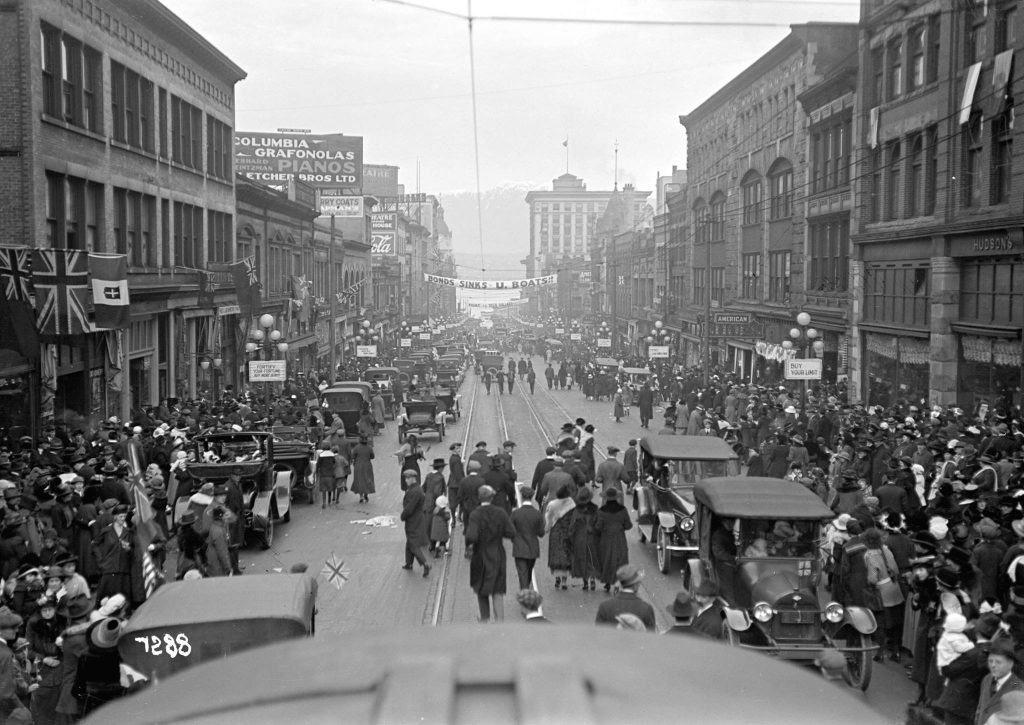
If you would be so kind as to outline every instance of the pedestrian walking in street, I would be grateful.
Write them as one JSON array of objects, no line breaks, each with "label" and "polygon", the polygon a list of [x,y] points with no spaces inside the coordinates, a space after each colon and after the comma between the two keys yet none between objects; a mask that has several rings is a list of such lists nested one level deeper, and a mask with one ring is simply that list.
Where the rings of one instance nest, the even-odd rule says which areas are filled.
[{"label": "pedestrian walking in street", "polygon": [[621,504],[618,489],[611,488],[605,494],[605,502],[599,509],[594,524],[594,529],[598,538],[598,556],[600,563],[601,578],[605,585],[605,591],[609,591],[616,580],[616,571],[622,566],[628,563],[628,548],[625,532],[633,527],[627,509]]},{"label": "pedestrian walking in street", "polygon": [[452,513],[449,509],[449,501],[447,496],[441,495],[434,502],[433,510],[430,517],[430,549],[434,554],[435,559],[449,553],[448,547],[450,536]]},{"label": "pedestrian walking in street", "polygon": [[504,392],[506,374],[503,370],[499,369],[496,373],[495,377],[498,387],[499,394],[503,394]]},{"label": "pedestrian walking in street", "polygon": [[623,393],[622,388],[618,388],[613,396],[613,416],[616,423],[621,422],[621,418],[625,415],[624,406]]},{"label": "pedestrian walking in street", "polygon": [[454,442],[449,447],[450,453],[448,465],[449,470],[447,490],[447,494],[452,510],[453,515],[457,515],[458,487],[466,474],[463,460],[461,456],[462,443],[458,442]]},{"label": "pedestrian walking in street", "polygon": [[401,464],[400,483],[402,490],[405,490],[408,480],[405,475],[406,471],[413,471],[418,484],[421,479],[419,461],[426,459],[424,453],[430,449],[423,449],[419,446],[418,439],[415,435],[408,435],[405,442],[394,454]]},{"label": "pedestrian walking in street", "polygon": [[631,492],[637,484],[639,478],[638,459],[638,443],[637,439],[630,439],[628,442],[628,447],[624,454],[623,463],[624,474],[628,480],[627,487],[627,492]]},{"label": "pedestrian walking in street", "polygon": [[576,505],[570,494],[570,486],[561,484],[558,488],[554,499],[546,505],[544,513],[545,521],[545,529],[548,535],[548,566],[555,578],[554,588],[567,589],[572,565],[571,552],[571,519],[569,515]]},{"label": "pedestrian walking in street", "polygon": [[379,387],[375,388],[371,397],[371,409],[376,427],[375,433],[378,435],[385,429],[385,402]]},{"label": "pedestrian walking in street", "polygon": [[619,590],[611,597],[600,603],[595,619],[595,624],[617,626],[619,616],[625,614],[632,615],[639,618],[648,631],[654,631],[656,627],[655,613],[651,604],[643,600],[636,594],[636,590],[643,577],[643,572],[633,565],[625,564],[618,568],[615,573],[615,580],[619,585]]},{"label": "pedestrian walking in street", "polygon": [[500,622],[504,621],[503,598],[507,590],[506,553],[503,539],[513,539],[515,532],[511,519],[505,511],[491,504],[495,491],[485,484],[479,490],[480,506],[470,515],[465,533],[467,554],[470,559],[470,584],[477,596],[481,622],[495,621]]},{"label": "pedestrian walking in street", "polygon": [[467,464],[468,473],[459,484],[457,503],[456,507],[460,512],[463,528],[467,525],[469,516],[479,505],[479,489],[486,483],[480,474],[481,466],[480,461],[471,459]]},{"label": "pedestrian walking in street", "polygon": [[406,540],[405,547],[405,562],[402,568],[408,570],[412,570],[414,558],[423,568],[423,578],[429,577],[430,568],[424,551],[428,544],[428,540],[424,518],[424,507],[425,497],[416,473],[411,470],[403,471],[405,493],[403,497],[402,511],[399,519],[404,522],[404,528]]},{"label": "pedestrian walking in street", "polygon": [[549,362],[544,370],[544,374],[548,390],[551,390],[553,386],[555,376],[555,372],[551,364]]},{"label": "pedestrian walking in street", "polygon": [[[531,365],[528,370],[526,376],[527,381],[529,386],[531,395],[535,394],[536,375],[535,371]],[[550,390],[550,381],[548,386]]]},{"label": "pedestrian walking in street", "polygon": [[490,395],[491,393],[492,376],[491,369],[487,369],[484,373],[482,377],[482,381],[485,386],[487,395]]},{"label": "pedestrian walking in street", "polygon": [[593,502],[593,495],[590,488],[582,488],[576,494],[575,507],[572,512],[569,527],[571,555],[571,576],[582,580],[583,591],[596,590],[596,580],[598,576],[598,544],[596,531],[594,526],[599,507]]},{"label": "pedestrian walking in street", "polygon": [[508,390],[509,394],[513,394],[514,386],[516,380],[516,376],[514,373],[510,373],[507,379],[508,386]]},{"label": "pedestrian walking in street", "polygon": [[637,405],[641,421],[641,427],[648,428],[650,422],[653,417],[653,392],[650,387],[649,383],[645,381],[637,395]]},{"label": "pedestrian walking in street", "polygon": [[348,491],[348,479],[351,472],[351,462],[345,451],[340,450],[336,447],[332,447],[335,457],[335,468],[334,472],[335,482],[335,489],[330,503],[337,505],[340,500],[340,493]]},{"label": "pedestrian walking in street", "polygon": [[616,459],[619,449],[611,444],[606,450],[607,458],[598,465],[595,477],[595,483],[599,485],[603,496],[608,489],[614,488],[623,494],[623,483],[628,487],[630,478],[626,475],[623,464]]},{"label": "pedestrian walking in street", "polygon": [[431,518],[433,514],[436,499],[446,494],[446,484],[443,473],[446,464],[444,458],[434,458],[432,465],[432,470],[425,476],[422,486],[425,499],[424,507],[426,528],[429,536],[432,524]]},{"label": "pedestrian walking in street", "polygon": [[317,484],[321,494],[322,503],[321,508],[325,509],[329,503],[333,502],[336,489],[335,472],[336,454],[326,442],[318,454],[316,464]]},{"label": "pedestrian walking in street", "polygon": [[536,507],[533,488],[523,487],[520,491],[522,504],[512,512],[511,518],[515,532],[512,551],[518,577],[520,590],[532,588],[532,576],[535,564],[540,555],[540,540],[545,534],[545,526],[544,517]]},{"label": "pedestrian walking in street", "polygon": [[206,576],[211,577],[231,575],[232,570],[229,552],[227,528],[225,524],[226,508],[218,506],[211,511],[211,521],[206,538],[206,551],[207,563]]},{"label": "pedestrian walking in street", "polygon": [[364,435],[352,449],[352,492],[358,494],[360,503],[365,503],[369,501],[369,495],[375,492],[375,483],[373,466],[374,450]]}]

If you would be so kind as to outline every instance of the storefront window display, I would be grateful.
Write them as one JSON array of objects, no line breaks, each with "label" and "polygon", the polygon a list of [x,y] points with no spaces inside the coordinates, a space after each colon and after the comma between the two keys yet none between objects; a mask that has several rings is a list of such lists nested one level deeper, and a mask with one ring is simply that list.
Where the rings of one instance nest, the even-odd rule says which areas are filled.
[{"label": "storefront window display", "polygon": [[1012,406],[1021,404],[1021,368],[1022,364],[1021,343],[1019,339],[1006,339],[978,336],[960,335],[960,362],[958,370],[958,402],[964,407],[973,408],[984,401],[994,408],[1004,410]]},{"label": "storefront window display", "polygon": [[902,402],[920,404],[928,399],[929,383],[929,340],[925,338],[896,337],[868,332],[865,337],[866,361],[866,403],[887,406]]}]

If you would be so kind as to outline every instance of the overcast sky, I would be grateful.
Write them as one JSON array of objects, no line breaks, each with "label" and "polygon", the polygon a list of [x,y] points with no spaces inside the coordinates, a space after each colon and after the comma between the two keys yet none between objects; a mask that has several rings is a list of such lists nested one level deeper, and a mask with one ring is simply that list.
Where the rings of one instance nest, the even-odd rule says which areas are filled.
[{"label": "overcast sky", "polygon": [[[613,145],[618,140],[620,179],[651,190],[657,173],[685,166],[685,138],[677,116],[688,112],[785,36],[788,24],[815,21],[857,21],[857,0],[476,0],[472,2],[481,185],[485,189],[506,184],[546,185],[565,170],[564,138],[569,137],[569,169],[594,189],[610,188],[613,176]],[[237,86],[236,128],[252,132],[294,127],[364,136],[366,162],[399,165],[407,191],[415,191],[417,158],[421,165],[421,190],[431,194],[476,188],[468,23],[463,19],[418,8],[417,4],[465,16],[466,2],[430,0],[163,0],[170,8],[248,72],[248,78]],[[665,21],[765,23],[776,27],[728,25],[641,25],[497,20],[495,16]]]}]

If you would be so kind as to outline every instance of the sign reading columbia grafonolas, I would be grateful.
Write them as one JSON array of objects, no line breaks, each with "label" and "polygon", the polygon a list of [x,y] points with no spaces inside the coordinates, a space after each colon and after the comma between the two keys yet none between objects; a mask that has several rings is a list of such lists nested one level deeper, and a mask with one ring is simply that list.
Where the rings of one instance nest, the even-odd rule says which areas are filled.
[{"label": "sign reading columbia grafonolas", "polygon": [[358,189],[362,186],[363,138],[341,134],[319,134],[246,132],[236,131],[234,138],[236,171],[255,181],[271,184],[280,184],[293,179],[307,183],[317,188]]},{"label": "sign reading columbia grafonolas", "polygon": [[557,275],[550,275],[542,277],[513,280],[469,280],[438,276],[424,273],[425,282],[464,289],[485,290],[508,290],[551,285],[556,283]]}]

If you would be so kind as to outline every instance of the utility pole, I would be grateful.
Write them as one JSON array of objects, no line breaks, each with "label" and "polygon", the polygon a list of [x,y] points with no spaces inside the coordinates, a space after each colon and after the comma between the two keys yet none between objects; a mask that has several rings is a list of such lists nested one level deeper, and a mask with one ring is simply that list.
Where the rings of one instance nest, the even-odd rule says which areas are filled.
[{"label": "utility pole", "polygon": [[336,381],[337,357],[336,325],[337,305],[337,296],[334,287],[334,256],[335,214],[330,215],[330,232],[328,252],[328,258],[327,291],[329,303],[329,342],[330,348],[329,361],[330,367],[328,379],[331,385]]},{"label": "utility pole", "polygon": [[[711,353],[710,349],[711,337],[711,250],[710,234],[704,232],[706,252],[705,283],[704,287],[705,303],[705,318],[703,328],[703,343],[704,347],[703,364],[703,384],[706,389],[709,385],[710,377]],[[707,231],[709,222],[704,220],[701,224],[701,229]]]}]

